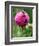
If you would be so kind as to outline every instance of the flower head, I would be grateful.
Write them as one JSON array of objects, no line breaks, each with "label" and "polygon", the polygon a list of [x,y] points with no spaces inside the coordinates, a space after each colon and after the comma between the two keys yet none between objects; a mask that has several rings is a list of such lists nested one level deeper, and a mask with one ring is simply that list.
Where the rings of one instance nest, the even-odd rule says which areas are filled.
[{"label": "flower head", "polygon": [[18,11],[15,17],[15,20],[16,24],[20,26],[24,26],[28,24],[30,18],[27,12],[23,11],[20,11],[19,13]]}]

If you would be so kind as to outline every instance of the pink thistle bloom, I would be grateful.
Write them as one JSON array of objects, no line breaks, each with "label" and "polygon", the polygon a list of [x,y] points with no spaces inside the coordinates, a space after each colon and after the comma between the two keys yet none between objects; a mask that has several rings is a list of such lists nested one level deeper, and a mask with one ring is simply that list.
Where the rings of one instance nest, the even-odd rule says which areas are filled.
[{"label": "pink thistle bloom", "polygon": [[27,12],[21,11],[19,13],[18,11],[15,17],[15,20],[16,24],[22,27],[27,25],[29,21],[30,18]]}]

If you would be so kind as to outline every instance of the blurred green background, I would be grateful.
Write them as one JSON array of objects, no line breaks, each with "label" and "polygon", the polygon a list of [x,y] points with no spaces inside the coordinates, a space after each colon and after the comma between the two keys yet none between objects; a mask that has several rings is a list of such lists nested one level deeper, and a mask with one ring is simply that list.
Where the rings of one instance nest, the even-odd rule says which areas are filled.
[{"label": "blurred green background", "polygon": [[[11,37],[32,37],[32,8],[22,7],[12,7],[11,9],[11,13],[12,19],[11,17],[12,21],[11,19],[12,23],[11,21],[12,24],[11,35]],[[29,24],[24,30],[23,32],[22,29],[22,28],[16,25],[14,18],[16,14],[18,11],[22,11],[23,10],[29,14],[30,18]]]}]

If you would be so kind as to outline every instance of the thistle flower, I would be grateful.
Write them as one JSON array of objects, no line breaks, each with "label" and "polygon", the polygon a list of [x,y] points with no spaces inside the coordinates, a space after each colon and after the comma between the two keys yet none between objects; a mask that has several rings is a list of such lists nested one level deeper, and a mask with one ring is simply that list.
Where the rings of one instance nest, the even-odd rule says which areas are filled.
[{"label": "thistle flower", "polygon": [[17,25],[21,26],[22,28],[26,26],[29,22],[30,17],[29,17],[28,13],[24,11],[19,11],[21,12],[17,12],[15,17],[15,21]]}]

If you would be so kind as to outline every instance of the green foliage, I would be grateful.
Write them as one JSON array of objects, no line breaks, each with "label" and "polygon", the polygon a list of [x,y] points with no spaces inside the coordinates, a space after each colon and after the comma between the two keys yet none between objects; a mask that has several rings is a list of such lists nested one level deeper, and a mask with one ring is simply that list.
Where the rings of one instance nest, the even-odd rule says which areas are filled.
[{"label": "green foliage", "polygon": [[[13,25],[13,30],[11,31],[11,35],[12,37],[31,37],[32,36],[32,30],[29,27],[24,29],[24,31],[22,31],[22,28],[18,26],[16,26],[16,23],[14,23],[14,25]],[[21,11],[23,10],[29,14],[30,17],[30,21],[29,22],[30,24],[32,24],[32,8],[27,8],[27,7],[12,7],[12,9],[11,9],[11,14],[12,16],[15,16],[18,11]],[[13,21],[14,22],[14,21]]]}]

